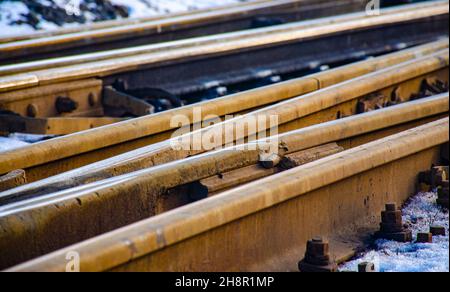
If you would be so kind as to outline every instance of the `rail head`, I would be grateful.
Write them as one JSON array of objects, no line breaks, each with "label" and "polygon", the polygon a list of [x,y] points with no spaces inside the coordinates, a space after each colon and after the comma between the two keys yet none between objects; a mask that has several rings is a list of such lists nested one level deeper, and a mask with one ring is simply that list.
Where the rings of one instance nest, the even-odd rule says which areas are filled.
[{"label": "rail head", "polygon": [[[156,53],[170,49],[197,46],[219,41],[228,42],[239,40],[261,34],[274,34],[292,30],[294,25],[296,30],[300,30],[312,27],[358,19],[367,18],[366,13],[360,12],[345,15],[314,20],[302,21],[297,24],[287,24],[269,28],[263,28],[222,34],[214,36],[198,37],[191,40],[182,40],[174,41],[164,44],[155,44],[147,45],[96,53],[85,54],[78,56],[63,57],[11,65],[0,66],[0,76],[16,74],[40,70],[78,64],[95,61],[105,60],[113,58],[121,58],[141,54]],[[401,9],[397,8],[393,9],[385,9],[384,14],[390,14],[396,12],[401,12],[411,10],[405,8]],[[3,50],[14,50],[13,44],[7,44],[0,47],[0,52]],[[413,11],[431,6],[430,5],[414,7]]]},{"label": "rail head", "polygon": [[[41,143],[13,151],[0,154],[0,172],[7,172],[13,170],[9,168],[25,168],[38,165],[52,160],[70,156],[72,151],[76,151],[75,154],[108,146],[102,143],[117,143],[136,138],[132,135],[149,135],[148,129],[152,126],[158,129],[165,126],[170,127],[170,120],[173,115],[179,113],[189,116],[192,114],[192,106],[182,109],[108,126],[77,134]],[[448,65],[448,50],[439,51],[426,56],[420,57],[424,52],[420,47],[417,51],[413,50],[404,53],[414,56],[418,54],[419,58],[396,66],[383,68],[391,63],[389,62],[382,65],[386,59],[382,58],[366,61],[355,66],[349,66],[345,69],[350,71],[362,65],[368,66],[368,73],[378,69],[382,71],[352,81],[355,85],[341,84],[337,87],[325,89],[312,95],[300,96],[286,102],[293,105],[299,102],[303,105],[295,110],[295,114],[312,114],[314,109],[320,109],[322,103],[332,106],[333,102],[337,102],[336,96],[346,96],[350,98],[354,98],[356,86],[360,92],[371,92],[375,87],[379,89],[395,83],[419,76],[425,72],[430,72],[444,68]],[[252,93],[253,99],[258,99],[259,93],[268,92],[270,96],[280,88],[290,84],[304,90],[306,85],[312,91],[317,90],[317,81],[322,79],[330,82],[328,75],[339,74],[339,68],[334,71],[326,72],[322,74],[273,86],[274,91],[263,88]],[[230,104],[223,101],[231,101],[240,95],[239,105],[247,99],[246,93],[235,96],[231,96],[211,102],[213,114],[218,114],[216,104],[224,103],[224,108],[229,108]],[[287,110],[292,110],[292,106],[287,107],[285,102],[252,113],[268,113],[279,110],[280,116]],[[403,71],[402,79],[391,77],[398,74]],[[399,54],[394,54],[387,59],[398,59]],[[143,148],[139,153],[138,157],[149,151]],[[347,88],[347,91],[334,91],[338,88]],[[286,117],[292,117],[292,113],[287,113]],[[286,122],[284,116],[281,121]],[[318,94],[321,98],[315,98]],[[68,145],[74,146],[68,149]],[[24,160],[25,155],[29,158]]]},{"label": "rail head", "polygon": [[[343,32],[376,27],[383,25],[416,21],[424,18],[448,15],[449,9],[448,5],[434,5],[436,6],[398,12],[397,10],[379,16],[334,23],[322,26],[320,30],[314,27],[300,30],[297,29],[298,23],[290,24],[273,28],[268,28],[259,30],[226,34],[226,36],[236,39],[232,42],[215,41],[214,39],[223,40],[223,36],[202,37],[208,44],[204,46],[188,46],[154,53],[129,56],[112,60],[102,60],[95,62],[89,62],[85,64],[79,64],[46,70],[38,70],[32,73],[38,78],[38,83],[42,85],[78,79],[93,77],[103,77],[140,68],[141,69],[163,62],[173,62],[180,59],[201,55],[206,56],[251,48],[257,48],[268,44],[273,45],[314,38],[330,34],[338,34]],[[21,74],[11,76],[6,79],[0,77],[0,92],[12,90],[28,86],[36,86],[32,83],[27,85],[22,82],[19,87],[15,78],[23,78]],[[241,39],[244,34],[251,34],[253,37]],[[286,30],[279,33],[273,33],[272,30]],[[200,39],[188,40],[197,44]]]},{"label": "rail head", "polygon": [[224,193],[137,223],[64,249],[21,265],[14,267],[8,271],[64,271],[66,264],[65,256],[68,252],[76,250],[81,256],[81,267],[83,271],[106,271],[159,250],[252,214],[347,178],[445,143],[449,141],[449,119],[445,118],[416,128],[339,153],[317,161]]}]

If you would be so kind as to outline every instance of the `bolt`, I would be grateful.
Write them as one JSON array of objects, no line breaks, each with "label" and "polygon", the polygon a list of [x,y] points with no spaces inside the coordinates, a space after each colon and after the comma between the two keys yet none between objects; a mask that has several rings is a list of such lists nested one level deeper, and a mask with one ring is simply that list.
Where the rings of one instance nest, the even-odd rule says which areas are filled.
[{"label": "bolt", "polygon": [[434,236],[444,236],[446,235],[446,231],[445,227],[439,226],[431,226],[430,229],[430,233]]},{"label": "bolt", "polygon": [[385,209],[386,207],[386,211],[393,212],[393,211],[397,211],[397,208],[395,203],[388,203],[387,205],[386,203]]},{"label": "bolt", "polygon": [[430,233],[418,233],[417,238],[417,243],[432,243],[433,239],[432,241],[432,234]]},{"label": "bolt", "polygon": [[88,98],[88,102],[91,107],[93,107],[97,104],[97,100],[95,94],[91,93],[89,93]]},{"label": "bolt", "polygon": [[367,262],[363,262],[358,265],[358,272],[361,273],[375,272],[375,265],[373,263]]},{"label": "bolt", "polygon": [[29,104],[27,108],[27,116],[33,118],[37,117],[38,113],[38,106],[35,104]]}]

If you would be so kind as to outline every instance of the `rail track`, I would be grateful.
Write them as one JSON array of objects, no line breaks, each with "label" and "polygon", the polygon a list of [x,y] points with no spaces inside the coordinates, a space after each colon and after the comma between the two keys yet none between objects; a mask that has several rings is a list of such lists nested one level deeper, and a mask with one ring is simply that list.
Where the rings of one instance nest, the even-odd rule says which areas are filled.
[{"label": "rail track", "polygon": [[318,1],[306,0],[278,0],[276,1],[258,1],[239,4],[217,9],[187,13],[176,16],[154,19],[129,20],[110,22],[108,26],[90,25],[86,28],[77,28],[83,30],[61,35],[59,31],[54,35],[0,44],[0,64],[13,64],[20,62],[80,54],[121,48],[194,37],[242,30],[309,19],[359,11],[363,11],[367,2],[363,0]]},{"label": "rail track", "polygon": [[176,115],[184,115],[193,120],[193,111],[195,107],[200,107],[202,112],[201,120],[209,115],[214,114],[221,116],[231,115],[248,112],[320,89],[409,60],[413,60],[448,48],[448,39],[372,59],[360,62],[343,67],[288,81],[192,105],[173,110],[128,121],[122,123],[54,139],[20,149],[0,154],[0,175],[19,169],[25,169],[29,183],[80,167],[155,143],[161,142],[171,137],[176,129],[170,126],[171,118]]},{"label": "rail track", "polygon": [[[194,201],[201,192],[189,185],[231,171],[258,163],[260,151],[222,151],[191,156],[205,151],[175,151],[170,142],[162,142],[51,178],[42,180],[2,194],[2,201],[5,205],[0,210],[2,234],[0,241],[3,250],[8,250],[11,257],[4,255],[14,264],[38,256],[40,251],[49,252],[161,213]],[[413,101],[410,111],[402,116],[397,108],[385,110],[401,120],[392,119],[382,111],[375,111],[379,116],[378,120],[388,122],[383,127],[367,130],[373,135],[365,136],[366,132],[353,132],[346,121],[364,105],[373,104],[371,99],[375,97],[380,104],[394,102],[393,95],[397,94],[395,103],[401,104],[416,96],[420,96],[425,80],[439,80],[444,83],[448,81],[448,49],[372,73],[256,111],[246,115],[260,115],[277,114],[280,118],[279,132],[284,133],[304,127],[303,131],[326,137],[317,127],[331,127],[334,135],[343,133],[332,126],[340,123],[347,127],[348,134],[337,138],[338,146],[350,148],[364,143],[354,141],[345,143],[341,141],[356,136],[365,142],[444,117],[448,115],[448,93],[432,99],[431,108],[425,107],[425,102],[418,106]],[[293,152],[309,149],[301,143],[320,143],[321,139],[304,139],[303,133],[299,136],[294,136],[291,143],[284,142],[282,146]],[[231,129],[221,124],[198,130],[205,134],[221,129]],[[356,129],[369,120],[360,114]],[[246,116],[225,122],[224,124],[236,124]],[[247,129],[246,136],[256,134]],[[308,147],[316,147],[324,144],[312,144]],[[321,141],[327,144],[337,140]],[[328,121],[334,121],[329,124],[318,124]],[[182,136],[174,139],[184,141]],[[381,131],[374,136],[375,129]],[[196,132],[185,134],[195,136]],[[107,214],[115,214],[114,218]]]},{"label": "rail track", "polygon": [[[295,271],[306,249],[306,241],[316,235],[330,238],[332,258],[338,263],[348,260],[368,236],[378,230],[380,213],[387,202],[401,204],[416,191],[418,174],[434,166],[448,163],[449,123],[449,72],[448,1],[432,2],[386,9],[380,16],[369,17],[356,13],[334,17],[122,50],[25,64],[10,75],[4,75],[7,67],[0,67],[0,131],[15,132],[13,126],[31,124],[48,128],[51,115],[56,127],[66,128],[68,119],[75,123],[70,134],[0,154],[0,268],[9,271],[65,271],[69,252],[80,254],[81,271]],[[150,104],[138,92],[154,90],[156,83],[182,103],[177,106],[157,112],[136,113]],[[126,106],[124,99],[134,103],[135,118],[83,131],[77,125],[84,119],[121,119],[131,113],[103,116],[115,105]],[[81,106],[68,113],[57,113],[54,108],[69,104],[68,99],[102,109],[95,115]],[[204,92],[219,87],[234,88],[236,93],[204,99]],[[276,117],[276,130],[266,123],[253,127],[249,121],[271,120]],[[190,123],[174,126],[173,119],[183,115]],[[30,117],[30,104],[40,111]],[[93,106],[92,87],[99,102]],[[275,77],[281,77],[275,82],[260,82]],[[332,43],[333,52],[324,51]],[[316,69],[325,64],[333,68]],[[45,126],[35,124],[41,118]]]},{"label": "rail track", "polygon": [[[11,74],[0,78],[0,105],[3,112],[0,121],[0,132],[23,132],[56,135],[66,134],[115,122],[127,117],[157,112],[204,100],[216,98],[225,94],[256,87],[307,74],[319,70],[320,65],[334,66],[448,36],[448,30],[443,23],[448,23],[448,1],[419,4],[384,10],[381,16],[369,17],[364,13],[314,21],[297,23],[151,46],[65,59],[26,64],[22,66],[0,68],[3,72]],[[328,42],[338,43],[331,53],[325,48]],[[10,123],[11,119],[16,119],[17,123]]]},{"label": "rail track", "polygon": [[[430,167],[430,163],[439,162],[440,144],[448,142],[449,122],[447,118],[372,142],[263,180],[137,223],[12,268],[11,271],[64,271],[67,263],[65,259],[68,252],[75,251],[81,255],[81,267],[83,271],[276,271],[295,271],[297,263],[305,249],[304,242],[316,233],[332,237],[341,237],[340,247],[334,249],[333,255],[338,261],[347,259],[354,254],[351,245],[343,243],[342,237],[349,229],[355,232],[359,228],[370,226],[374,230],[376,225],[371,217],[380,212],[385,201],[402,202],[413,192],[417,173]],[[402,171],[401,177],[391,175]]]}]

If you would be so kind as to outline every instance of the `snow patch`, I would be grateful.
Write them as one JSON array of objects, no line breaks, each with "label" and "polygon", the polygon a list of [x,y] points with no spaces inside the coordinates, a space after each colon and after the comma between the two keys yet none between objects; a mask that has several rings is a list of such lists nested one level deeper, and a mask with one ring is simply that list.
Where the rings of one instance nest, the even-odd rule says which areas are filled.
[{"label": "snow patch", "polygon": [[429,232],[430,226],[435,225],[446,227],[446,236],[439,236],[433,237],[433,243],[421,244],[423,243],[400,243],[392,241],[382,240],[375,241],[375,249],[364,254],[358,259],[345,264],[339,269],[342,271],[357,271],[359,263],[366,262],[371,262],[375,264],[377,271],[382,272],[449,272],[449,212],[436,205],[437,193],[420,193],[408,202],[403,210],[403,219],[404,223],[408,224],[413,232],[414,240],[417,238],[417,233],[424,232]]},{"label": "snow patch", "polygon": [[5,151],[14,149],[29,145],[27,144],[29,143],[24,142],[14,139],[2,137],[0,137],[0,152],[4,152]]}]

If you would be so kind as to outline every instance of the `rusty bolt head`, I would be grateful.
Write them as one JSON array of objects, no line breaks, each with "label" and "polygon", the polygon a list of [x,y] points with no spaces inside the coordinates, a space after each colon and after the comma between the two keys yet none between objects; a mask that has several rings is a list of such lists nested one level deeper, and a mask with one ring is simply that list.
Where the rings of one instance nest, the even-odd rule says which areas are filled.
[{"label": "rusty bolt head", "polygon": [[402,212],[399,210],[395,211],[383,211],[381,215],[383,224],[384,223],[401,223],[402,221]]},{"label": "rusty bolt head", "polygon": [[311,240],[314,242],[318,243],[322,243],[323,242],[323,238],[318,236],[316,237],[315,237]]},{"label": "rusty bolt head", "polygon": [[445,227],[441,226],[431,226],[430,229],[430,233],[434,236],[444,236],[446,235],[446,231]]},{"label": "rusty bolt head", "polygon": [[37,117],[38,113],[38,106],[35,104],[29,104],[27,108],[27,116],[33,118]]},{"label": "rusty bolt head", "polygon": [[432,243],[433,239],[432,238],[432,234],[430,233],[418,233],[417,238],[417,243]]},{"label": "rusty bolt head", "polygon": [[324,240],[313,240],[315,239],[308,241],[307,246],[307,250],[306,254],[314,257],[321,256],[325,256],[329,255],[329,245],[328,243],[323,241]]},{"label": "rusty bolt head", "polygon": [[92,107],[96,106],[97,102],[97,99],[95,95],[96,94],[90,93],[88,97],[88,102],[91,107]]},{"label": "rusty bolt head", "polygon": [[387,205],[386,203],[385,209],[386,207],[386,211],[392,211],[390,212],[397,211],[397,207],[395,203],[388,203]]},{"label": "rusty bolt head", "polygon": [[375,272],[375,265],[373,263],[367,262],[363,262],[358,265],[358,272],[360,273]]}]

